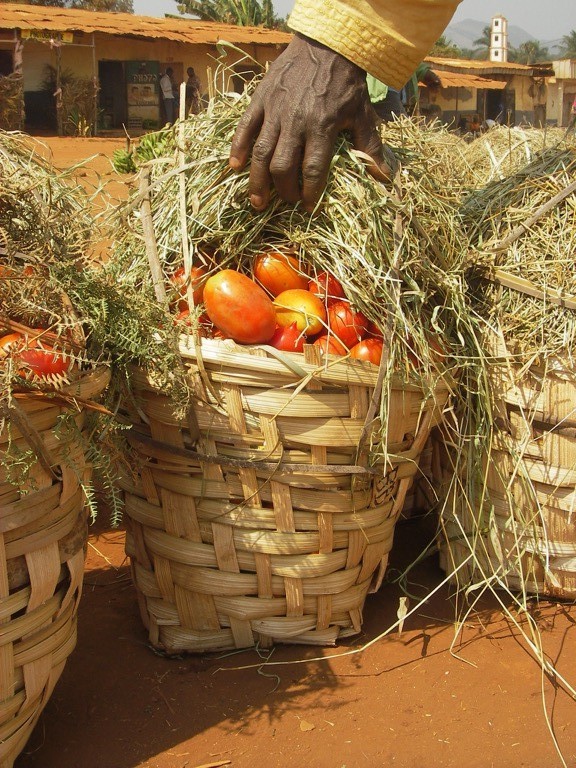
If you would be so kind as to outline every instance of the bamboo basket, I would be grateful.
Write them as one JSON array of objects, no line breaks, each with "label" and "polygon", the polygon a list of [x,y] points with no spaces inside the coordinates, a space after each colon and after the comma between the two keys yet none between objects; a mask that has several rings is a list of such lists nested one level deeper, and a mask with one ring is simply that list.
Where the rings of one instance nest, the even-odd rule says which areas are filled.
[{"label": "bamboo basket", "polygon": [[314,346],[302,354],[279,353],[268,347],[240,347],[233,342],[202,339],[201,344],[183,335],[179,345],[194,395],[190,413],[181,417],[150,375],[136,369],[132,381],[137,406],[129,439],[142,465],[133,483],[124,480],[127,533],[126,544],[142,615],[151,646],[168,654],[211,651],[286,643],[328,645],[360,631],[366,594],[380,587],[392,545],[394,528],[417,466],[417,460],[433,425],[439,422],[450,390],[442,381],[428,398],[418,387],[397,382],[388,393],[387,455],[370,464],[368,446],[378,426],[374,396],[379,380],[378,369],[366,363],[335,358],[327,365],[316,359]]},{"label": "bamboo basket", "polygon": [[[87,535],[87,517],[82,485],[89,478],[90,469],[85,460],[82,442],[86,405],[103,391],[109,380],[108,368],[99,368],[78,375],[78,379],[64,386],[56,393],[37,392],[13,393],[10,403],[4,406],[0,426],[0,647],[0,767],[10,768],[27,741],[63,670],[66,661],[76,643],[76,617],[82,586]],[[4,458],[9,442],[12,449],[33,450],[37,458],[25,482],[18,483],[9,474]],[[64,413],[73,415],[77,430],[64,430],[59,422]]]},{"label": "bamboo basket", "polygon": [[[474,532],[483,529],[481,545],[475,548],[476,565],[465,566],[465,575],[469,581],[476,577],[480,568],[486,574],[496,574],[508,588],[546,596],[573,599],[576,595],[576,373],[563,361],[551,361],[544,370],[534,365],[528,368],[509,362],[511,357],[502,342],[498,350],[500,360],[508,361],[503,364],[490,366],[489,375],[495,408],[496,431],[484,456],[485,489],[470,506],[464,504],[456,505],[458,522],[453,518],[453,499],[446,506],[444,523],[447,540],[440,545],[443,568],[449,572],[469,555],[470,551],[464,540]],[[448,487],[453,461],[445,446],[439,445],[437,449],[444,461],[436,477],[438,486]]]}]

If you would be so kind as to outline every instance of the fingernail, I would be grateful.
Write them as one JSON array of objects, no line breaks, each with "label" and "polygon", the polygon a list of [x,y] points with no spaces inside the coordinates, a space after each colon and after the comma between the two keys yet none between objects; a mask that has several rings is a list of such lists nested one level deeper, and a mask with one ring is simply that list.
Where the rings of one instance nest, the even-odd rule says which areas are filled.
[{"label": "fingernail", "polygon": [[238,170],[241,168],[241,164],[240,160],[236,157],[232,156],[230,156],[229,161],[229,167],[233,170]]},{"label": "fingernail", "polygon": [[251,206],[258,210],[259,210],[265,207],[266,205],[264,198],[259,195],[251,195],[250,198]]}]

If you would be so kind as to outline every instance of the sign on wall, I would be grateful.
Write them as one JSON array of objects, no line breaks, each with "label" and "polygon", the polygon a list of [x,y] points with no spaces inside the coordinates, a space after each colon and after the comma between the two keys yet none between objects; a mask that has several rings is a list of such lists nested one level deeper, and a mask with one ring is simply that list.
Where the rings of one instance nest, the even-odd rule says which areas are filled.
[{"label": "sign on wall", "polygon": [[125,72],[127,92],[128,123],[136,127],[136,123],[145,130],[159,127],[160,121],[159,80],[159,63],[155,61],[126,61],[125,66]]},{"label": "sign on wall", "polygon": [[32,39],[46,42],[69,43],[73,43],[73,32],[62,32],[37,29],[23,29],[21,32],[21,39]]}]

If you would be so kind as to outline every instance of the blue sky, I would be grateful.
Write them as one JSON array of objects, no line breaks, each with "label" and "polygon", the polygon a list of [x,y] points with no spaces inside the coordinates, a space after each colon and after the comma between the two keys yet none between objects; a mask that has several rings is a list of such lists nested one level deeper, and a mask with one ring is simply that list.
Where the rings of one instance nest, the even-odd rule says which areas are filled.
[{"label": "blue sky", "polygon": [[[509,23],[520,27],[541,41],[555,41],[576,28],[576,0],[548,0],[544,3],[540,0],[463,0],[454,16],[453,21],[461,21],[468,18],[486,22],[488,25],[493,15],[500,14],[505,16]],[[165,13],[177,13],[177,4],[175,0],[133,0],[135,13],[162,17]],[[274,0],[276,11],[281,17],[288,15],[293,5],[293,0]]]}]

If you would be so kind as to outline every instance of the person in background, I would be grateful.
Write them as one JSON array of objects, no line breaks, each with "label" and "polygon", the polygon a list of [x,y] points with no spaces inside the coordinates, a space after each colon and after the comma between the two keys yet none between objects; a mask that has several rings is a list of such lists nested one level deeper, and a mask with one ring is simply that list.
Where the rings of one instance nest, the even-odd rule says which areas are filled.
[{"label": "person in background", "polygon": [[567,131],[568,132],[571,130],[576,133],[576,97],[575,95],[571,108],[570,119]]},{"label": "person in background", "polygon": [[297,0],[288,22],[295,34],[288,46],[272,64],[253,94],[249,105],[240,119],[231,143],[229,162],[231,169],[242,170],[251,157],[248,195],[254,210],[262,210],[268,205],[273,187],[281,199],[293,203],[301,201],[306,210],[313,211],[325,187],[337,137],[342,130],[349,130],[354,147],[368,156],[367,168],[377,179],[386,180],[391,177],[391,164],[386,160],[375,113],[370,103],[366,81],[366,73],[396,89],[401,89],[452,18],[460,0],[329,0]]},{"label": "person in background", "polygon": [[437,93],[441,85],[440,78],[431,69],[427,63],[421,62],[413,75],[403,88],[399,91],[389,87],[369,74],[367,74],[367,80],[368,92],[372,105],[380,119],[386,122],[403,115],[414,114],[418,113],[419,97],[419,83],[426,85],[431,93]]},{"label": "person in background", "polygon": [[173,70],[171,67],[167,67],[159,82],[164,109],[165,121],[170,124],[174,123],[175,113],[175,105],[173,77]]},{"label": "person in background", "polygon": [[197,114],[200,110],[200,91],[201,83],[192,66],[187,68],[186,94],[186,116],[193,114]]}]

